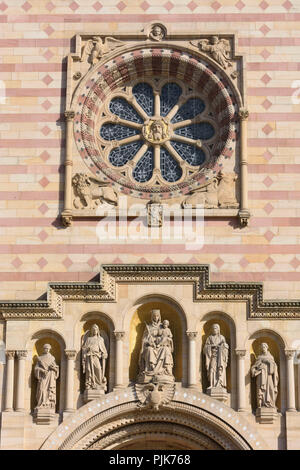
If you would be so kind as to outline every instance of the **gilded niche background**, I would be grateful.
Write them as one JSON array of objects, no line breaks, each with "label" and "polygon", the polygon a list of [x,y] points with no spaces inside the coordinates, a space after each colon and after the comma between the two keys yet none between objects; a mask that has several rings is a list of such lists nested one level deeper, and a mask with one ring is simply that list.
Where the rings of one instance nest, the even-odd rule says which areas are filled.
[{"label": "gilded niche background", "polygon": [[130,328],[130,350],[129,355],[130,359],[129,368],[129,374],[130,380],[135,381],[139,371],[138,370],[139,356],[142,343],[142,338],[145,328],[145,322],[150,324],[151,318],[151,309],[160,309],[162,321],[169,320],[172,329],[174,348],[174,365],[173,372],[176,381],[180,381],[182,376],[183,369],[182,360],[182,356],[183,346],[182,348],[184,329],[182,321],[176,309],[167,303],[161,302],[146,302],[137,308],[132,318]]}]

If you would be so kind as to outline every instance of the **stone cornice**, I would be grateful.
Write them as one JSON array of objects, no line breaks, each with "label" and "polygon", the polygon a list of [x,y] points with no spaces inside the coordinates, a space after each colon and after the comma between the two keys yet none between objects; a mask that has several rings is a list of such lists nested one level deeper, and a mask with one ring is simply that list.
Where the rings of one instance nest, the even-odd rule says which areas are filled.
[{"label": "stone cornice", "polygon": [[81,301],[94,302],[116,302],[117,290],[117,284],[122,283],[130,284],[135,283],[188,283],[193,285],[193,302],[205,301],[214,302],[223,301],[246,302],[248,307],[248,319],[300,319],[300,301],[263,300],[263,283],[242,283],[232,282],[210,283],[209,265],[186,265],[182,264],[162,265],[158,264],[136,265],[127,265],[102,265],[100,273],[100,281],[87,283],[76,282],[56,283],[48,283],[47,300],[43,301],[8,301],[0,302],[0,318],[7,320],[28,319],[62,319],[64,302],[77,302]]}]

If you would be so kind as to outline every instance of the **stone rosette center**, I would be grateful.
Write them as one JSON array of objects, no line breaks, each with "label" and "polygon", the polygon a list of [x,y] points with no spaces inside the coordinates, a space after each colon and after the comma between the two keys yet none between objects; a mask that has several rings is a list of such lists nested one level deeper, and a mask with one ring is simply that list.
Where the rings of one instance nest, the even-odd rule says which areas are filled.
[{"label": "stone rosette center", "polygon": [[159,117],[160,118],[150,119],[145,122],[142,129],[142,133],[145,140],[153,144],[161,144],[165,142],[170,139],[170,124],[166,119]]}]

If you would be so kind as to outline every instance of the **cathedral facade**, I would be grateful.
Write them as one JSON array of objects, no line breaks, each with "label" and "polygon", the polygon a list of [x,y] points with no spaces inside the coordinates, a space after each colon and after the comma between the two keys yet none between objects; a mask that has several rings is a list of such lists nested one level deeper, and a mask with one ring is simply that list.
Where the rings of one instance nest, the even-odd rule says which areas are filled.
[{"label": "cathedral facade", "polygon": [[0,315],[1,449],[196,450],[291,450],[300,448],[300,316],[299,199],[298,182],[300,170],[298,127],[300,99],[298,71],[300,9],[296,1],[189,1],[148,2],[79,0],[71,2],[53,0],[48,2],[5,0],[0,4],[1,14],[1,163],[1,282]]}]

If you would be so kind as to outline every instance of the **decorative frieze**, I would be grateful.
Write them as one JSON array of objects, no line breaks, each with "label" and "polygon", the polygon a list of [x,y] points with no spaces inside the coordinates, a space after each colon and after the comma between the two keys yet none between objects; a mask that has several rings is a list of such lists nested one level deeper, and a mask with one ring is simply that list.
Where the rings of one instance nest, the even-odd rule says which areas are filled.
[{"label": "decorative frieze", "polygon": [[115,302],[118,283],[147,283],[152,282],[159,283],[170,282],[174,283],[191,282],[194,287],[193,302],[204,301],[245,301],[248,307],[250,318],[261,319],[269,318],[280,319],[300,319],[300,301],[267,301],[263,300],[263,283],[232,283],[228,282],[216,283],[211,283],[209,277],[209,265],[185,265],[181,264],[161,265],[152,264],[142,265],[121,265],[102,265],[100,273],[100,281],[88,283],[75,282],[65,283],[49,283],[47,301],[0,302],[0,313],[2,318],[8,320],[23,319],[62,319],[64,303],[73,301],[106,302]]}]

